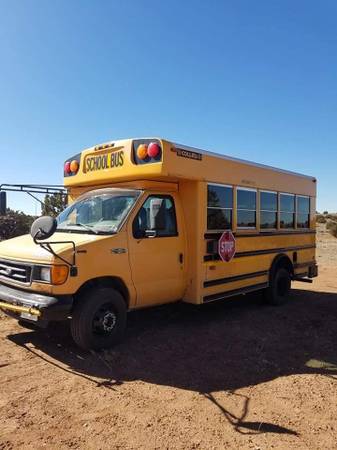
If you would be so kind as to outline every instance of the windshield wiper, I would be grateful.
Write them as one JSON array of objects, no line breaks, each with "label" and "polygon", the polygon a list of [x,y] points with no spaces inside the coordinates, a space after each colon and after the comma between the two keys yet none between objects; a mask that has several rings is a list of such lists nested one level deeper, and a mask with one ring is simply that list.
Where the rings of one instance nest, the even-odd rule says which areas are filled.
[{"label": "windshield wiper", "polygon": [[70,232],[75,231],[70,227],[74,227],[78,226],[84,228],[89,231],[95,234],[99,234],[99,232],[98,231],[93,229],[92,226],[80,223],[75,223],[77,224],[72,224],[68,227],[67,225],[65,228],[57,228],[56,231],[66,232]]},{"label": "windshield wiper", "polygon": [[78,226],[79,226],[84,228],[96,234],[98,234],[98,231],[93,229],[93,226],[92,226],[85,224],[81,223],[77,223],[73,225]]}]

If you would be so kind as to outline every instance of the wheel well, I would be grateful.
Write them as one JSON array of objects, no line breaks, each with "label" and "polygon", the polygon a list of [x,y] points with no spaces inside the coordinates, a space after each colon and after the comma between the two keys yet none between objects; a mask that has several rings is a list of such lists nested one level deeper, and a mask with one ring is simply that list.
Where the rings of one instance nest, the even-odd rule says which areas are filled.
[{"label": "wheel well", "polygon": [[287,269],[291,276],[295,275],[294,274],[294,269],[293,264],[289,257],[285,254],[279,254],[281,255],[277,255],[273,261],[273,262],[270,269],[270,277],[271,279],[274,275],[277,269],[282,268],[280,267]]},{"label": "wheel well", "polygon": [[105,277],[101,277],[92,279],[85,282],[78,290],[74,296],[74,306],[75,306],[79,298],[84,295],[86,291],[94,289],[103,288],[101,287],[109,288],[113,288],[119,292],[122,296],[128,308],[129,302],[129,292],[123,280],[118,277],[111,277],[107,276]]}]

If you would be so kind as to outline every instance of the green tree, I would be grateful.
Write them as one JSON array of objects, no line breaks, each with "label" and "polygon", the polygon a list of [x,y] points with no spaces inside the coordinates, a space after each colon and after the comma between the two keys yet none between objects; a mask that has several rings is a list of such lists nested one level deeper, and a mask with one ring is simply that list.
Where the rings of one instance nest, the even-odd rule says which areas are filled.
[{"label": "green tree", "polygon": [[44,199],[44,204],[41,209],[42,216],[43,215],[48,215],[54,217],[55,217],[66,208],[67,204],[67,200],[66,195],[62,194],[54,193],[56,194],[50,194],[52,195],[47,194]]},{"label": "green tree", "polygon": [[35,218],[20,211],[15,211],[7,208],[7,214],[4,216],[0,216],[0,240],[9,239],[18,236],[29,233],[31,225]]}]

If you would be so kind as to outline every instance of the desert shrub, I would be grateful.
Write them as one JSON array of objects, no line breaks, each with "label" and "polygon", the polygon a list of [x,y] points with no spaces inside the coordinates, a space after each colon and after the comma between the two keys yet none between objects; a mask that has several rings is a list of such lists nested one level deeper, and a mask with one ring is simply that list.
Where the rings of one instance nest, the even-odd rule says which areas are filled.
[{"label": "desert shrub", "polygon": [[327,230],[329,230],[329,231],[333,236],[337,237],[337,222],[331,219],[327,221],[326,226]]},{"label": "desert shrub", "polygon": [[337,221],[337,214],[330,213],[324,216],[327,220]]},{"label": "desert shrub", "polygon": [[335,221],[333,227],[331,227],[329,231],[330,231],[331,234],[335,237],[337,237],[337,224]]},{"label": "desert shrub", "polygon": [[328,230],[332,228],[333,228],[334,224],[334,221],[330,219],[328,219],[326,223],[326,227]]},{"label": "desert shrub", "polygon": [[26,214],[20,211],[14,211],[8,208],[6,216],[0,216],[0,240],[3,240],[29,233],[31,225],[34,220],[34,217]]},{"label": "desert shrub", "polygon": [[324,215],[320,214],[317,214],[316,217],[316,222],[319,223],[326,223],[326,217],[325,219]]}]

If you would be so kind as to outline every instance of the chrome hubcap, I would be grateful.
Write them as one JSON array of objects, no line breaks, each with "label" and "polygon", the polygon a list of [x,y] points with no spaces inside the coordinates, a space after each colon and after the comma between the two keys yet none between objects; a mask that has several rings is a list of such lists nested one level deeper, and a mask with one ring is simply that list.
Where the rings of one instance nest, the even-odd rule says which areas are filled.
[{"label": "chrome hubcap", "polygon": [[117,317],[116,313],[112,310],[110,305],[105,305],[97,311],[93,319],[92,325],[94,333],[101,334],[110,334],[116,325],[117,321]]},{"label": "chrome hubcap", "polygon": [[107,312],[103,317],[102,324],[104,331],[109,332],[113,329],[116,323],[116,317],[114,313],[112,312]]}]

